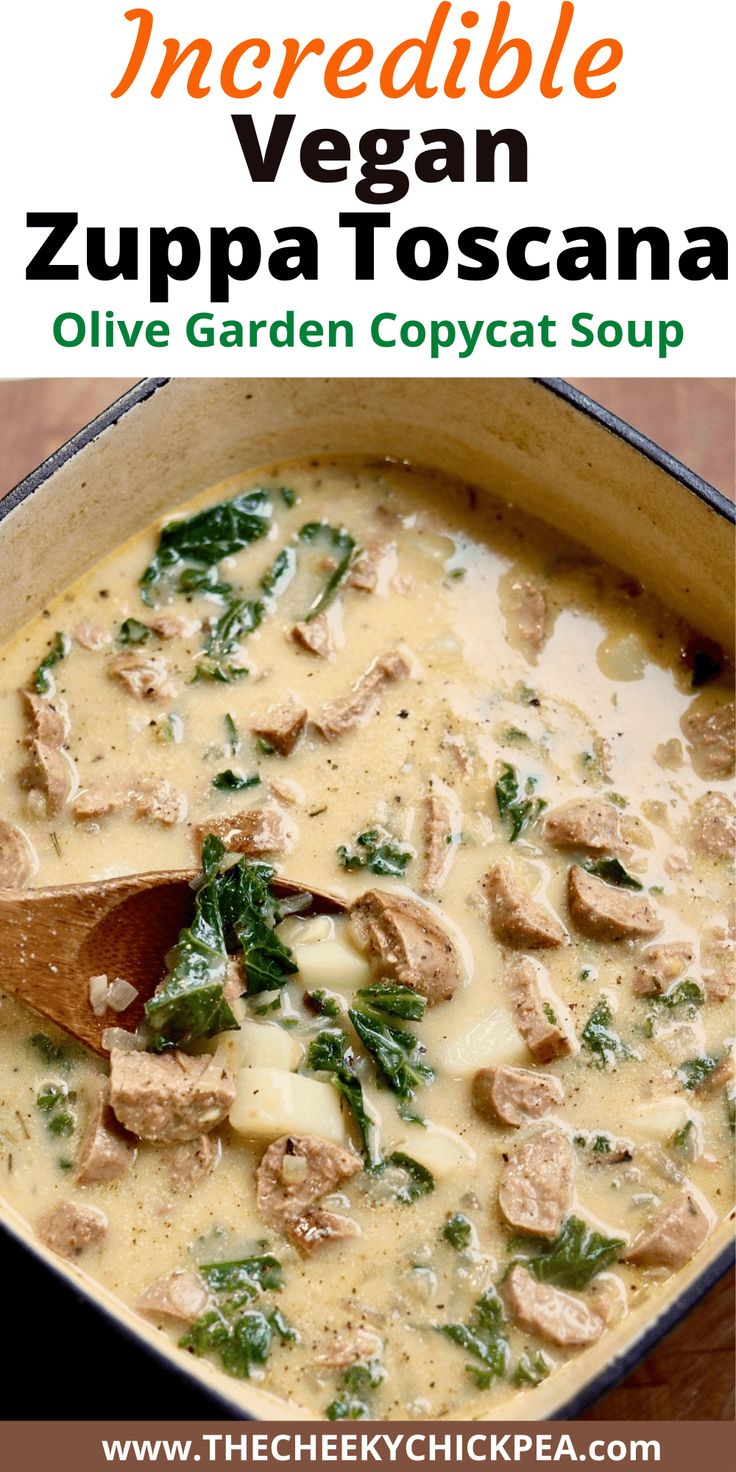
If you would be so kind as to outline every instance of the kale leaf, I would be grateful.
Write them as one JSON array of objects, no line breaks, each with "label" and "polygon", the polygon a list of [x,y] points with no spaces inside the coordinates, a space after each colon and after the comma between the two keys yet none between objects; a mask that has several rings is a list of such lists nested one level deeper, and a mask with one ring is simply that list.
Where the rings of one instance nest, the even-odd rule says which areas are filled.
[{"label": "kale leaf", "polygon": [[273,928],[281,913],[268,885],[275,872],[268,866],[243,860],[220,872],[224,849],[219,839],[208,835],[202,849],[203,881],[195,897],[195,913],[191,925],[181,932],[172,967],[164,985],[146,1005],[146,1015],[155,1035],[155,1048],[238,1028],[238,1024],[223,995],[229,944],[236,943],[243,947],[249,994],[277,988],[297,969],[289,949],[284,946]]},{"label": "kale leaf", "polygon": [[398,983],[375,983],[358,990],[355,996],[357,1000],[380,1012],[399,1017],[404,1020],[419,1021],[423,1019],[427,1006],[426,998],[409,987]]},{"label": "kale leaf", "polygon": [[497,1291],[492,1285],[478,1298],[467,1323],[435,1324],[435,1328],[446,1338],[479,1361],[482,1368],[472,1364],[465,1367],[467,1371],[481,1388],[487,1388],[493,1378],[504,1375],[508,1367],[509,1355],[506,1314]]},{"label": "kale leaf", "polygon": [[231,662],[230,657],[236,652],[239,641],[259,627],[266,611],[265,606],[260,600],[233,598],[205,640],[203,652],[197,659],[195,679],[204,678],[226,683],[243,676],[247,671],[244,666]]},{"label": "kale leaf", "polygon": [[225,769],[214,776],[212,780],[212,786],[218,790],[225,791],[244,791],[259,785],[262,781],[258,774],[246,777],[235,772],[231,769]]},{"label": "kale leaf", "polygon": [[551,1362],[542,1349],[533,1354],[526,1352],[522,1353],[512,1374],[512,1383],[519,1388],[526,1386],[535,1386],[548,1376],[553,1366]]},{"label": "kale leaf", "polygon": [[605,997],[601,997],[593,1009],[581,1032],[581,1038],[584,1045],[594,1055],[596,1066],[606,1068],[615,1066],[618,1061],[632,1056],[631,1051],[612,1027],[613,1015],[610,1004]]},{"label": "kale leaf", "polygon": [[408,864],[414,856],[414,851],[410,848],[400,847],[390,834],[379,828],[373,828],[358,835],[353,846],[342,845],[336,850],[342,866],[348,870],[361,870],[366,869],[377,875],[400,877],[404,875]]},{"label": "kale leaf", "polygon": [[299,532],[299,537],[302,542],[313,545],[320,545],[337,558],[336,565],[329,575],[323,588],[311,605],[305,616],[305,621],[310,622],[326,609],[334,600],[357,554],[357,545],[345,528],[334,528],[324,522],[312,522],[304,525]]},{"label": "kale leaf", "polygon": [[511,764],[502,763],[501,772],[495,784],[496,799],[500,818],[509,824],[509,842],[514,843],[526,827],[538,818],[547,805],[546,800],[532,795],[535,784],[535,778],[528,778],[525,789],[526,795],[522,795],[517,771]]},{"label": "kale leaf", "polygon": [[339,1395],[327,1407],[325,1413],[327,1419],[332,1421],[365,1419],[371,1415],[372,1394],[385,1378],[385,1371],[378,1360],[374,1359],[368,1361],[358,1362],[346,1368],[341,1375],[339,1383]]},{"label": "kale leaf", "polygon": [[264,488],[238,494],[232,499],[214,504],[190,516],[167,523],[160,532],[157,552],[139,580],[146,595],[165,576],[166,572],[182,563],[194,564],[207,569],[265,535],[269,527],[272,509],[269,493]]},{"label": "kale leaf", "polygon": [[412,1099],[416,1087],[433,1081],[434,1075],[432,1069],[421,1063],[417,1056],[419,1045],[414,1035],[391,1025],[367,1011],[349,1008],[348,1016],[363,1045],[370,1054],[380,1073],[392,1089],[403,1099]]},{"label": "kale leaf", "polygon": [[703,1085],[717,1067],[719,1059],[712,1055],[705,1055],[685,1061],[677,1067],[676,1072],[679,1079],[685,1089],[692,1091]]},{"label": "kale leaf", "polygon": [[117,638],[120,645],[139,645],[147,641],[151,636],[152,631],[149,626],[133,617],[128,617],[121,625]]},{"label": "kale leaf", "polygon": [[404,1151],[392,1151],[382,1163],[383,1168],[391,1167],[404,1173],[404,1183],[398,1184],[394,1192],[394,1199],[402,1204],[412,1204],[423,1196],[431,1194],[435,1188],[435,1178],[429,1170]]},{"label": "kale leaf", "polygon": [[473,1226],[469,1218],[460,1212],[448,1215],[442,1228],[442,1238],[458,1251],[463,1250],[468,1247],[472,1240],[473,1234]]},{"label": "kale leaf", "polygon": [[553,1241],[543,1242],[537,1238],[518,1235],[510,1239],[509,1248],[515,1255],[515,1261],[521,1262],[538,1281],[566,1289],[584,1289],[598,1273],[608,1268],[625,1245],[622,1240],[609,1238],[591,1229],[580,1219],[572,1215],[567,1217],[558,1236]]},{"label": "kale leaf", "polygon": [[61,632],[57,631],[49,651],[36,668],[32,677],[32,687],[39,694],[47,694],[51,691],[52,683],[49,671],[68,655],[71,645],[68,636]]},{"label": "kale leaf", "polygon": [[307,1068],[313,1071],[328,1073],[335,1089],[351,1110],[359,1131],[365,1157],[372,1168],[379,1163],[376,1122],[367,1109],[361,1083],[355,1071],[354,1056],[344,1033],[340,1029],[324,1028],[310,1042],[305,1061]]},{"label": "kale leaf", "polygon": [[296,550],[292,547],[287,546],[282,549],[260,579],[260,588],[267,598],[277,598],[293,578],[296,568]]},{"label": "kale leaf", "polygon": [[283,1283],[281,1262],[269,1253],[238,1260],[204,1265],[198,1270],[208,1286],[217,1296],[217,1305],[198,1319],[178,1343],[196,1355],[217,1354],[228,1373],[239,1378],[249,1378],[253,1369],[263,1366],[269,1357],[274,1332],[284,1341],[299,1337],[276,1308],[262,1310],[252,1307],[253,1300],[265,1292],[280,1291]]},{"label": "kale leaf", "polygon": [[612,885],[640,892],[643,888],[642,883],[628,872],[616,857],[610,856],[603,856],[597,859],[584,861],[582,867],[588,872]]}]

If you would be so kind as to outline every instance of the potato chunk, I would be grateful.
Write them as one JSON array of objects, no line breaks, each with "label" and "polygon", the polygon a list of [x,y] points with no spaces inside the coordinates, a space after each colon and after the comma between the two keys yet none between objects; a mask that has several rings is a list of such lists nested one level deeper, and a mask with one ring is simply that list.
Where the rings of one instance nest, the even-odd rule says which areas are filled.
[{"label": "potato chunk", "polygon": [[271,1140],[289,1134],[309,1134],[342,1145],[346,1140],[346,1131],[337,1094],[330,1084],[272,1067],[244,1067],[237,1074],[235,1099],[230,1111],[230,1123],[237,1131],[252,1138]]}]

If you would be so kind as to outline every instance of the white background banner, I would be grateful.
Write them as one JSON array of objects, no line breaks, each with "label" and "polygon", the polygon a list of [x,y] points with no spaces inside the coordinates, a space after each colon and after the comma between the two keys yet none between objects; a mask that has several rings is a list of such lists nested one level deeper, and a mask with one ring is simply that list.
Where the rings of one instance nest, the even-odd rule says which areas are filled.
[{"label": "white background banner", "polygon": [[[1,372],[6,375],[278,374],[729,375],[734,369],[732,293],[728,279],[684,280],[680,266],[687,230],[715,229],[730,236],[733,222],[734,5],[720,0],[511,0],[503,40],[520,39],[532,49],[529,77],[506,98],[488,98],[480,88],[482,62],[500,7],[477,0],[473,10],[458,4],[273,0],[148,0],[153,30],[140,69],[123,95],[114,98],[144,20],[116,0],[27,0],[4,9]],[[403,129],[407,194],[395,204],[361,202],[361,135],[385,129]],[[381,63],[399,42],[427,36],[438,9],[447,14],[428,77],[437,94],[389,99],[380,92]],[[296,117],[274,182],[252,182],[231,115],[251,116],[262,149],[278,114]],[[170,281],[167,301],[152,301],[150,231],[186,227],[184,270],[199,247],[202,262],[188,279]],[[464,182],[422,182],[415,174],[424,131],[453,129],[464,146]],[[509,182],[507,148],[496,150],[496,182],[476,182],[476,130],[515,129],[528,144],[528,179]],[[350,153],[344,182],[314,182],[299,161],[304,137],[317,128],[344,133]],[[639,248],[637,280],[619,280],[618,231],[655,226],[669,241],[669,279],[652,280],[649,249]],[[317,279],[276,280],[268,262],[277,244],[273,232],[297,227],[314,233]],[[28,213],[79,217],[48,270],[78,268],[61,279],[27,279],[28,266],[50,230],[27,225]],[[595,230],[604,279],[562,280],[558,263],[566,231]],[[212,53],[195,98],[186,91],[196,52],[176,70],[161,97],[151,96],[169,37],[181,44],[207,39]],[[417,227],[430,227],[435,264],[447,245],[447,264],[432,280],[411,280],[396,261],[400,238]],[[366,84],[362,96],[331,97],[324,82],[331,55],[352,37],[371,41],[373,61],[338,82],[344,89]],[[584,51],[602,38],[616,38],[624,50],[619,66],[590,80],[591,89],[616,84],[609,96],[587,98],[574,88]],[[229,281],[229,301],[211,300],[212,236],[247,226],[245,265],[234,242],[229,253],[236,273],[252,278]],[[375,279],[356,281],[354,233],[338,217],[390,215],[390,226],[375,229]],[[481,230],[500,262],[491,279],[459,279],[460,233]],[[546,279],[521,280],[506,258],[509,238],[527,226],[550,232],[525,250],[532,267],[550,265]],[[304,56],[283,98],[274,96],[288,37],[325,42]],[[124,226],[128,258],[139,257],[131,279],[95,279],[86,252],[115,268]],[[528,52],[508,49],[490,79],[500,91]],[[427,55],[415,46],[395,67],[399,87]],[[221,71],[229,53],[232,79],[241,91],[262,84],[251,98],[225,95]],[[549,52],[560,24],[568,29],[550,88]],[[344,65],[368,58],[367,49],[352,49]],[[612,52],[603,46],[591,65],[605,64]],[[232,57],[232,48],[250,38],[255,44]],[[468,53],[456,84],[451,72]]]}]

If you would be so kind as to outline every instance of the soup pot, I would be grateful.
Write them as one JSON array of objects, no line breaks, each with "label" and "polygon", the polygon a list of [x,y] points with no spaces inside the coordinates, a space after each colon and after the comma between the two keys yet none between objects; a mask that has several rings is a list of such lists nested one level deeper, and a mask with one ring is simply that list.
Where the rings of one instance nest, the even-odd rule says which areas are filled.
[{"label": "soup pot", "polygon": [[[5,640],[51,597],[124,540],[177,504],[231,475],[272,462],[326,453],[406,459],[462,479],[535,515],[637,578],[701,631],[728,648],[733,642],[734,507],[718,492],[633,429],[560,380],[307,379],[149,379],[136,386],[59,450],[0,502],[0,558],[6,571],[0,615],[0,639]],[[725,1221],[695,1258],[650,1301],[635,1308],[597,1344],[524,1396],[494,1408],[494,1418],[572,1418],[610,1386],[686,1313],[728,1267],[731,1257],[731,1224]],[[114,1326],[181,1378],[181,1410],[190,1414],[195,1386],[206,1414],[267,1419],[306,1419],[304,1408],[283,1403],[251,1384],[230,1379],[206,1361],[185,1358],[169,1341],[76,1267],[51,1256],[24,1222],[0,1202],[0,1224],[15,1242],[6,1252],[26,1252],[51,1272],[73,1294],[82,1294]],[[121,1406],[134,1404],[134,1393],[121,1387]],[[72,1415],[88,1409],[81,1391]],[[78,1340],[72,1351],[83,1362],[85,1350]]]}]

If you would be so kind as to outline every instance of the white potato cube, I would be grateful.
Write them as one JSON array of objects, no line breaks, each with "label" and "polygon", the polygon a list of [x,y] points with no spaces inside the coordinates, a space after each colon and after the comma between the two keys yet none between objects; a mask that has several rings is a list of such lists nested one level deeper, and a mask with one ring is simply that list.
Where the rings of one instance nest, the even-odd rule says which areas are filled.
[{"label": "white potato cube", "polygon": [[276,1024],[248,1019],[241,1026],[238,1036],[240,1044],[240,1066],[257,1067],[271,1067],[289,1072],[297,1068],[304,1051],[303,1046],[290,1031]]},{"label": "white potato cube", "polygon": [[352,991],[369,983],[371,974],[369,964],[352,946],[338,939],[327,939],[316,944],[296,945],[293,949],[294,958],[299,969],[299,979],[306,990],[325,988],[332,990]]},{"label": "white potato cube", "polygon": [[448,1074],[459,1077],[466,1077],[473,1074],[480,1068],[493,1064],[523,1065],[529,1062],[529,1054],[508,1013],[503,1008],[495,1008],[486,1014],[466,1032],[433,1042],[431,1046],[432,1058]]},{"label": "white potato cube", "polygon": [[639,1107],[631,1117],[630,1126],[632,1132],[646,1136],[664,1145],[672,1141],[673,1137],[680,1132],[696,1112],[684,1099],[672,1095]]},{"label": "white potato cube", "polygon": [[425,1128],[416,1127],[396,1142],[391,1149],[409,1156],[427,1169],[437,1180],[442,1180],[463,1169],[468,1169],[475,1163],[476,1157],[474,1150],[458,1135],[451,1131],[429,1126]]},{"label": "white potato cube", "polygon": [[341,1145],[345,1143],[346,1133],[337,1093],[330,1084],[272,1067],[247,1067],[239,1069],[236,1079],[236,1096],[230,1112],[230,1122],[234,1129],[252,1138],[271,1140],[287,1134],[314,1135]]}]

